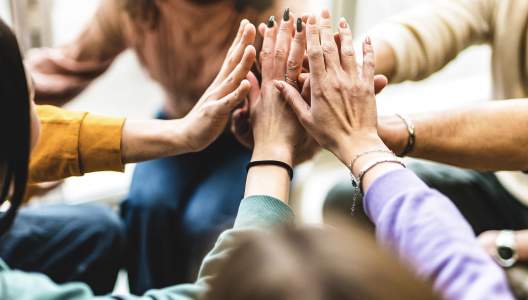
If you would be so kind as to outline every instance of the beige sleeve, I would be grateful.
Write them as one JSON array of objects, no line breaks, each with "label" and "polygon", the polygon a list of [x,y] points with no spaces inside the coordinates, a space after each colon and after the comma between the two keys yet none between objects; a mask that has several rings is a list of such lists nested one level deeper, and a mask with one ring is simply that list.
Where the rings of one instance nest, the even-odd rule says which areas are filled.
[{"label": "beige sleeve", "polygon": [[439,70],[457,56],[459,52],[472,45],[486,42],[490,40],[493,29],[493,13],[497,0],[436,0],[430,3],[400,14],[375,27],[369,34],[373,39],[377,39],[385,42],[393,48],[396,56],[396,67],[392,81],[397,82],[408,80],[421,80]]}]

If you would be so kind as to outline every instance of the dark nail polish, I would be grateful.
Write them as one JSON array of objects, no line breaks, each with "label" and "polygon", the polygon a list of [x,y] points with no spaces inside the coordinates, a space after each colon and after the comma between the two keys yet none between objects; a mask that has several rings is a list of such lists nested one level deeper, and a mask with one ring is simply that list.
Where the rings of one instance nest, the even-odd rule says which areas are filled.
[{"label": "dark nail polish", "polygon": [[275,18],[276,17],[272,16],[268,19],[267,27],[268,25],[268,28],[270,28],[274,27],[275,22]]},{"label": "dark nail polish", "polygon": [[290,15],[290,10],[288,7],[284,12],[283,16],[283,20],[285,21],[289,21]]},{"label": "dark nail polish", "polygon": [[297,32],[300,32],[298,33],[302,32],[303,28],[302,18],[301,20],[301,18],[297,18],[296,25]]}]

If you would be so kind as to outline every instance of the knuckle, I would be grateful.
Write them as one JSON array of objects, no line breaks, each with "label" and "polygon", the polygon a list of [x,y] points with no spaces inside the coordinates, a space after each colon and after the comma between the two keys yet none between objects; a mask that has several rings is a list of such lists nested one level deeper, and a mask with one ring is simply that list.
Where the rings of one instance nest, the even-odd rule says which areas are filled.
[{"label": "knuckle", "polygon": [[268,48],[263,48],[260,53],[261,60],[262,59],[268,59],[272,57],[272,50]]},{"label": "knuckle", "polygon": [[330,43],[323,43],[321,46],[324,53],[327,54],[332,54],[336,53],[336,49],[335,46]]},{"label": "knuckle", "polygon": [[287,64],[287,68],[290,70],[298,70],[300,67],[300,63],[299,63],[292,58],[290,58],[289,60],[288,58]]},{"label": "knuckle", "polygon": [[346,56],[355,56],[355,52],[353,47],[345,46],[344,45],[341,49],[341,53]]},{"label": "knuckle", "polygon": [[278,59],[285,59],[287,54],[286,52],[287,52],[286,50],[281,48],[277,48],[275,51],[275,58]]},{"label": "knuckle", "polygon": [[320,47],[316,47],[314,48],[310,48],[307,52],[308,57],[311,59],[319,59],[323,54],[323,52],[321,48]]}]

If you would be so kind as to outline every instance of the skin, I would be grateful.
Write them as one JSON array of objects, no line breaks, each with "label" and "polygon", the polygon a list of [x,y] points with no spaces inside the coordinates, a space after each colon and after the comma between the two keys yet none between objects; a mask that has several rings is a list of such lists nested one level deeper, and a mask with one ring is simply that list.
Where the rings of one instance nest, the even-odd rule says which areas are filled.
[{"label": "skin", "polygon": [[[519,145],[528,145],[528,136],[525,131],[528,126],[528,100],[513,100],[497,101],[440,112],[433,112],[417,114],[409,116],[416,128],[416,144],[409,156],[427,159],[461,167],[482,170],[511,170],[515,171],[528,170],[528,157],[524,151],[520,151]],[[378,130],[383,141],[396,153],[401,153],[407,142],[408,138],[407,129],[402,120],[395,116],[380,117]]]},{"label": "skin", "polygon": [[[249,104],[252,129],[254,141],[254,149],[251,161],[266,160],[276,160],[284,162],[292,166],[297,156],[304,152],[303,145],[308,138],[303,128],[296,119],[295,115],[273,84],[274,80],[283,79],[288,67],[301,65],[304,53],[304,32],[294,34],[294,27],[295,17],[291,13],[288,21],[282,20],[280,25],[276,24],[269,28],[264,25],[260,26],[264,37],[261,55],[262,83],[260,91],[254,90],[251,94]],[[249,170],[246,183],[245,196],[260,195],[270,195],[287,203],[290,189],[290,179],[286,169],[272,165],[254,167]],[[287,75],[295,78],[300,73],[300,69],[296,68]],[[291,87],[297,91],[297,87]]]},{"label": "skin", "polygon": [[[363,46],[364,65],[356,62],[351,30],[346,20],[341,19],[339,23],[340,47],[336,43],[332,30],[329,11],[323,10],[319,22],[315,16],[308,17],[307,29],[307,51],[310,68],[310,78],[311,90],[309,102],[294,88],[283,81],[274,82],[276,86],[290,105],[305,129],[322,147],[330,151],[347,166],[358,153],[378,149],[389,150],[377,133],[377,114],[375,98],[374,79],[375,66],[374,59],[374,52],[371,41],[367,38]],[[403,168],[401,165],[393,163],[381,163],[367,172],[362,182],[364,190],[368,189],[375,180],[387,172]],[[390,154],[377,153],[365,156],[359,160],[351,171],[356,175],[366,166],[380,159],[393,158]]]},{"label": "skin", "polygon": [[[148,120],[144,121],[126,120],[122,134],[122,155],[124,163],[129,163],[199,151],[205,148],[211,143],[224,131],[231,113],[246,97],[251,87],[250,83],[246,78],[255,60],[256,52],[252,44],[255,37],[255,27],[246,20],[242,20],[241,24],[237,35],[228,53],[224,63],[216,78],[202,97],[188,115],[181,119],[163,121],[159,120]],[[31,138],[33,147],[38,140],[40,123],[35,108],[33,96],[31,96],[31,112],[32,134]],[[28,77],[28,86],[30,94],[34,95],[33,85]]]}]

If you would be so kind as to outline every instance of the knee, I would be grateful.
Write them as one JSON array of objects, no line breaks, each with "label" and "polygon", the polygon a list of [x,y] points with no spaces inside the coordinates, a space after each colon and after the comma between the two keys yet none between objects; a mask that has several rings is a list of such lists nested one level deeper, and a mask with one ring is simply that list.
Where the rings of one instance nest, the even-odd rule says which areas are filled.
[{"label": "knee", "polygon": [[111,209],[101,205],[90,205],[85,207],[83,216],[78,218],[78,222],[80,222],[80,229],[87,240],[96,241],[96,243],[99,247],[103,247],[116,254],[125,248],[125,231],[123,223],[116,213]]}]

